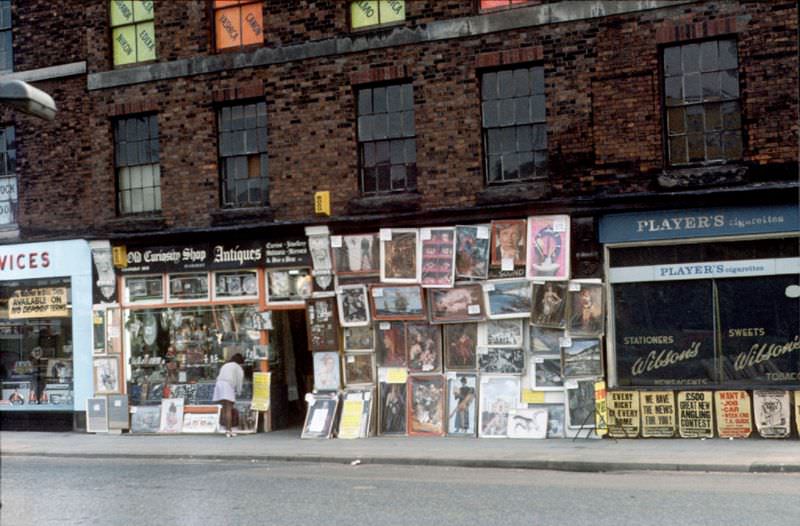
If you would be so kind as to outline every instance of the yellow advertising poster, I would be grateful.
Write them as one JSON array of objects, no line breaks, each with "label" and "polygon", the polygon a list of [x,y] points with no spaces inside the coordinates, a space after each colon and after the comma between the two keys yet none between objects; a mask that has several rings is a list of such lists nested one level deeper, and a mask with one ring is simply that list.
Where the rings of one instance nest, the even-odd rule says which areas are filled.
[{"label": "yellow advertising poster", "polygon": [[748,438],[752,432],[752,417],[750,397],[747,391],[717,391],[714,393],[718,435],[722,438]]},{"label": "yellow advertising poster", "polygon": [[252,408],[257,411],[268,411],[270,408],[270,399],[271,373],[267,372],[253,372],[253,389]]},{"label": "yellow advertising poster", "polygon": [[390,384],[402,384],[406,383],[408,376],[408,370],[405,368],[400,368],[394,367],[392,368],[387,368],[386,373],[386,382]]},{"label": "yellow advertising poster", "polygon": [[536,391],[528,389],[522,389],[521,396],[522,394],[522,402],[525,404],[540,404],[545,403],[545,392],[541,391]]},{"label": "yellow advertising poster", "polygon": [[640,416],[639,393],[636,391],[609,391],[607,395],[607,404],[608,417],[607,422],[610,437],[617,438],[634,438],[639,435],[640,427]]},{"label": "yellow advertising poster", "polygon": [[67,289],[63,287],[55,287],[53,288],[37,288],[16,290],[9,300],[9,319],[45,318],[56,317],[69,317],[69,312],[67,300]]},{"label": "yellow advertising poster", "polygon": [[670,438],[674,436],[676,428],[675,403],[674,391],[645,391],[640,393],[640,403],[642,419],[642,436],[646,438]]},{"label": "yellow advertising poster", "polygon": [[683,438],[710,438],[714,436],[713,421],[713,395],[711,391],[683,391],[678,393],[678,420],[679,436]]},{"label": "yellow advertising poster", "polygon": [[605,381],[602,380],[594,383],[595,393],[595,418],[596,422],[595,433],[599,436],[605,436],[608,432],[608,425],[607,390]]},{"label": "yellow advertising poster", "polygon": [[354,439],[359,438],[361,429],[361,420],[363,416],[364,400],[348,399],[343,402],[338,438],[345,439]]}]

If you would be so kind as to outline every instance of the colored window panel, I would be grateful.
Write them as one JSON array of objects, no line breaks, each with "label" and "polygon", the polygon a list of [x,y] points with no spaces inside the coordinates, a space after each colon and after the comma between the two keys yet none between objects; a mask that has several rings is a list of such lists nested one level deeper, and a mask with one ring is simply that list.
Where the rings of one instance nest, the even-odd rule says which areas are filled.
[{"label": "colored window panel", "polygon": [[263,10],[260,2],[255,4],[245,5],[241,8],[242,22],[242,45],[248,45],[259,44],[263,42]]},{"label": "colored window panel", "polygon": [[136,37],[134,24],[114,29],[112,33],[113,43],[114,65],[124,65],[136,62]]},{"label": "colored window panel", "polygon": [[383,0],[379,2],[379,10],[380,24],[398,22],[405,20],[405,2],[397,0]]},{"label": "colored window panel", "polygon": [[138,62],[150,60],[154,60],[156,56],[155,47],[155,39],[154,24],[151,22],[147,23],[139,24],[136,25],[137,49],[137,60]]},{"label": "colored window panel", "polygon": [[263,7],[262,2],[249,2],[215,2],[215,23],[216,45],[217,50],[263,43]]},{"label": "colored window panel", "polygon": [[112,48],[114,65],[118,66],[156,59],[156,44],[154,24],[154,5],[152,1],[110,0],[109,8],[112,30]]},{"label": "colored window panel", "polygon": [[138,22],[150,20],[153,20],[154,16],[154,10],[152,1],[133,1],[133,9],[134,21]]},{"label": "colored window panel", "polygon": [[112,0],[110,4],[110,14],[112,27],[116,27],[122,25],[129,24],[134,21],[133,8],[133,2],[130,0]]},{"label": "colored window panel", "polygon": [[364,0],[360,1],[351,2],[350,6],[351,26],[352,29],[359,29],[372,26],[400,22],[404,20],[406,16],[405,7],[405,1],[399,0],[376,0],[368,1]]}]

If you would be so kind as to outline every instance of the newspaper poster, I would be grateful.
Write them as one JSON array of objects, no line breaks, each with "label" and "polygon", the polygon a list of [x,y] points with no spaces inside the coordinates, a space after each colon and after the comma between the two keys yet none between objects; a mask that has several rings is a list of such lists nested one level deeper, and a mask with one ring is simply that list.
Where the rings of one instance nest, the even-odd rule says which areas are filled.
[{"label": "newspaper poster", "polygon": [[789,436],[790,432],[790,423],[791,413],[789,391],[777,390],[753,390],[753,398],[754,416],[756,427],[760,436],[764,438],[785,438]]},{"label": "newspaper poster", "polygon": [[596,424],[595,431],[598,436],[605,436],[608,432],[608,424],[607,392],[606,381],[601,380],[594,383],[595,393],[595,422]]},{"label": "newspaper poster", "polygon": [[714,394],[718,434],[720,438],[745,438],[749,437],[752,431],[752,421],[750,397],[747,391],[716,391]]},{"label": "newspaper poster", "polygon": [[344,399],[342,406],[342,411],[339,426],[338,438],[343,439],[358,439],[361,435],[363,412],[365,401],[362,399]]},{"label": "newspaper poster", "polygon": [[253,393],[251,405],[254,410],[259,411],[268,411],[270,407],[270,399],[271,373],[267,372],[253,372]]},{"label": "newspaper poster", "polygon": [[640,414],[639,393],[636,391],[609,391],[607,397],[608,421],[609,436],[613,438],[634,438],[638,437],[640,429]]},{"label": "newspaper poster", "polygon": [[679,436],[682,438],[709,438],[713,437],[713,395],[711,391],[683,391],[678,393],[678,422]]},{"label": "newspaper poster", "polygon": [[675,407],[675,401],[674,392],[670,391],[648,391],[640,393],[640,400],[642,419],[642,437],[649,438],[670,438],[674,436],[676,428]]}]

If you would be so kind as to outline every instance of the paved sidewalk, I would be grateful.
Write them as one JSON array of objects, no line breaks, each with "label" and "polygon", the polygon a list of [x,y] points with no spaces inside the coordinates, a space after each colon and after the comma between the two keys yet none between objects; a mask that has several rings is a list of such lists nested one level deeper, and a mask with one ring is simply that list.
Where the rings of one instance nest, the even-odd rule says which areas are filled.
[{"label": "paved sidewalk", "polygon": [[52,456],[98,458],[147,458],[280,461],[389,464],[560,470],[589,472],[647,470],[671,471],[766,472],[800,472],[800,440],[726,439],[693,440],[687,439],[576,440],[567,439],[533,440],[400,437],[378,437],[356,440],[300,440],[298,430],[243,435],[230,439],[222,435],[115,435],[74,433],[18,432],[0,432],[0,456]]}]

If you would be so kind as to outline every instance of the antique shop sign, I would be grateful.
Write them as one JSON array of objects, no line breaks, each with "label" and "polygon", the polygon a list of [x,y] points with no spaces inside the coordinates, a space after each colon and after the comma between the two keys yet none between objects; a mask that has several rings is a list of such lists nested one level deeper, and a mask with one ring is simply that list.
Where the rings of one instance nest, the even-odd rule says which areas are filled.
[{"label": "antique shop sign", "polygon": [[790,417],[791,413],[789,391],[775,390],[754,390],[753,395],[754,417],[757,429],[761,437],[766,438],[785,438],[789,436],[790,432]]},{"label": "antique shop sign", "polygon": [[311,267],[311,259],[307,239],[303,237],[283,240],[271,240],[266,242],[264,246],[265,250],[265,259],[264,263],[267,268],[296,267]]},{"label": "antique shop sign", "polygon": [[253,372],[253,394],[251,406],[253,410],[260,411],[268,411],[270,407],[270,395],[271,373],[267,372]]},{"label": "antique shop sign", "polygon": [[42,288],[20,289],[15,291],[8,301],[8,315],[10,319],[46,318],[51,317],[68,317],[67,289],[63,287],[55,287],[51,288]]},{"label": "antique shop sign", "polygon": [[640,423],[640,416],[639,393],[636,391],[609,391],[607,400],[609,436],[615,438],[634,438],[639,435]]},{"label": "antique shop sign", "polygon": [[642,436],[646,438],[670,438],[674,436],[676,426],[674,393],[671,391],[649,391],[640,393],[641,397],[640,401],[642,418]]},{"label": "antique shop sign", "polygon": [[749,394],[745,391],[717,391],[714,393],[718,435],[722,438],[748,438],[752,431],[752,420],[750,398]]},{"label": "antique shop sign", "polygon": [[678,393],[678,424],[680,437],[685,438],[709,438],[713,437],[713,395],[711,391],[683,391]]},{"label": "antique shop sign", "polygon": [[265,250],[261,243],[254,241],[247,241],[239,243],[216,243],[147,247],[127,247],[127,266],[119,270],[122,274],[149,273],[159,273],[182,272],[196,270],[213,270],[255,268],[263,266],[265,259]]}]

